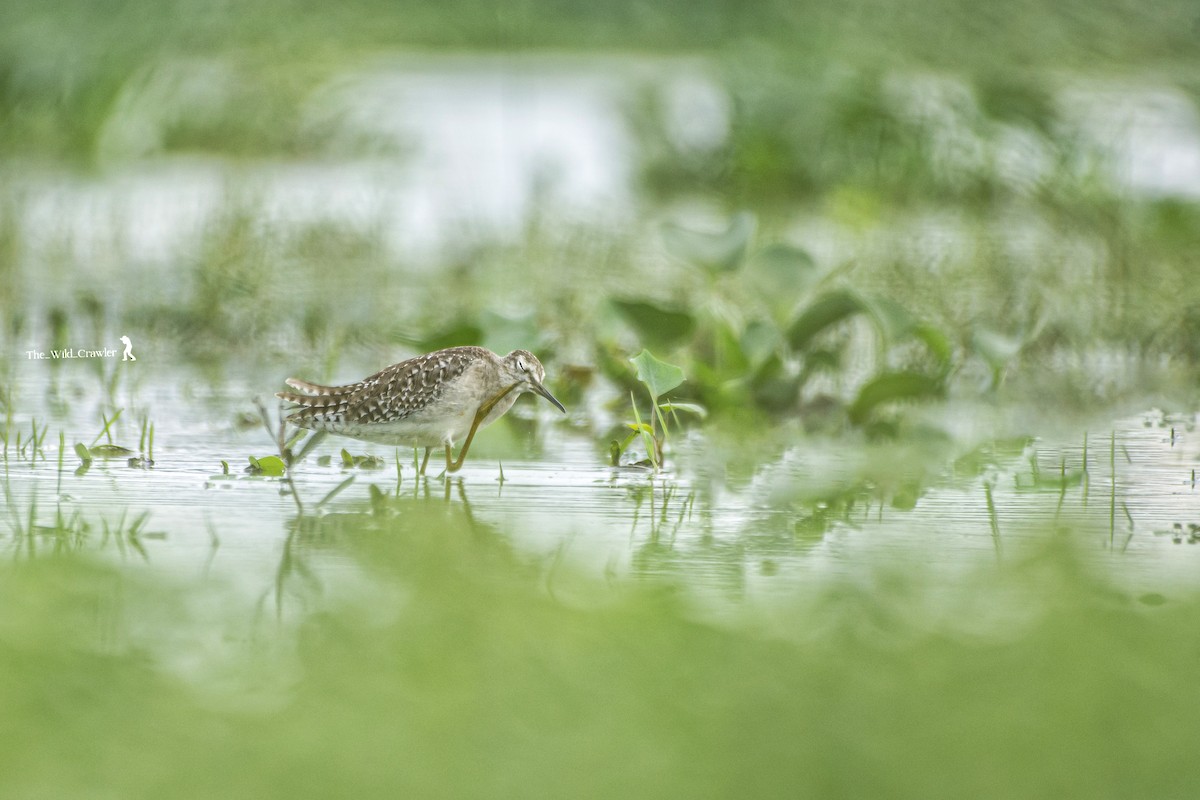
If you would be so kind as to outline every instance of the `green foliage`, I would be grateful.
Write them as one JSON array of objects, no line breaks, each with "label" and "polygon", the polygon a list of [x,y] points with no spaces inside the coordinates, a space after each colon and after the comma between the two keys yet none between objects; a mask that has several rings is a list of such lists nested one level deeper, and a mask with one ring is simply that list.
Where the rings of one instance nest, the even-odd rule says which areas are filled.
[{"label": "green foliage", "polygon": [[1022,345],[1020,341],[985,329],[977,329],[972,334],[971,343],[974,351],[984,360],[991,372],[993,386],[999,386],[1003,380],[1006,369],[1019,353]]},{"label": "green foliage", "polygon": [[645,388],[650,398],[650,415],[648,424],[643,422],[634,393],[630,391],[630,400],[634,421],[625,424],[632,432],[622,440],[612,440],[608,449],[612,466],[619,466],[621,456],[634,440],[640,436],[645,447],[648,464],[656,469],[660,469],[663,463],[663,449],[669,433],[665,412],[677,419],[677,412],[692,414],[702,418],[706,415],[705,409],[697,404],[664,402],[659,399],[680,386],[685,381],[684,372],[680,367],[661,361],[648,350],[643,349],[638,355],[629,359],[637,368],[637,379]]},{"label": "green foliage", "polygon": [[[532,775],[541,791],[556,797],[718,797],[732,785],[741,796],[1036,797],[1063,785],[1089,796],[1184,796],[1200,778],[1200,768],[1161,742],[1194,740],[1200,703],[1178,683],[1194,667],[1200,599],[1192,588],[1128,588],[1064,545],[1083,531],[1044,531],[1046,546],[1011,552],[1006,563],[965,566],[958,580],[916,561],[810,576],[804,591],[787,592],[766,562],[758,577],[784,598],[767,610],[739,607],[738,618],[713,622],[687,598],[690,576],[599,580],[548,557],[515,551],[502,533],[471,518],[469,508],[388,497],[376,489],[374,505],[328,515],[325,526],[296,534],[292,555],[334,554],[340,569],[361,568],[372,591],[338,595],[330,581],[318,606],[242,635],[210,636],[213,629],[245,631],[255,605],[211,579],[200,584],[206,602],[198,604],[184,580],[73,554],[0,563],[0,606],[22,610],[0,616],[0,717],[22,735],[9,737],[0,794],[70,796],[81,786],[121,797],[486,796],[528,794]],[[60,707],[64,686],[86,701]],[[78,757],[46,760],[54,748],[68,748]],[[602,787],[588,765],[607,764]],[[131,747],[145,764],[129,768]],[[1052,757],[1066,742],[1072,757]]]},{"label": "green foliage", "polygon": [[[876,353],[874,373],[838,389],[847,424],[858,426],[880,421],[874,411],[885,407],[895,414],[900,407],[892,401],[933,402],[944,395],[946,377],[955,369],[955,348],[943,329],[917,316],[891,297],[855,289],[848,280],[820,267],[807,252],[791,244],[775,242],[749,253],[749,239],[756,227],[754,217],[744,212],[735,216],[722,234],[699,234],[674,225],[665,230],[670,251],[706,278],[694,291],[702,296],[696,311],[681,311],[650,302],[619,301],[615,306],[641,339],[678,351],[686,344],[687,369],[693,378],[688,390],[703,406],[724,414],[742,414],[748,405],[772,414],[793,413],[801,407],[817,377],[841,383],[852,354],[871,347]],[[655,401],[682,381],[683,369],[672,371],[669,390],[655,384],[664,379],[654,357],[645,351],[633,360],[639,367],[638,376]],[[601,366],[625,389],[618,363],[601,360]],[[855,324],[862,318],[875,334],[874,342],[864,339]],[[652,406],[651,428],[659,421],[662,408]]]},{"label": "green foliage", "polygon": [[385,464],[381,457],[373,455],[352,455],[347,449],[342,449],[340,453],[343,468],[354,468],[372,470],[382,469]]},{"label": "green foliage", "polygon": [[663,225],[662,233],[664,242],[669,252],[686,263],[699,266],[713,274],[734,271],[741,265],[756,227],[756,217],[748,212],[741,212],[732,217],[727,228],[723,231],[714,233],[691,230],[674,224]]},{"label": "green foliage", "polygon": [[136,455],[136,451],[118,445],[108,444],[99,444],[88,448],[90,455],[96,458],[126,458],[130,456]]},{"label": "green foliage", "polygon": [[694,316],[686,311],[647,301],[614,299],[609,301],[613,307],[634,329],[638,334],[640,339],[655,347],[662,348],[670,348],[681,344],[693,334],[696,324]]},{"label": "green foliage", "polygon": [[637,367],[637,378],[645,385],[651,396],[652,401],[657,403],[658,399],[679,386],[684,380],[684,373],[682,369],[674,365],[668,364],[658,359],[647,350],[643,349],[641,353],[629,360]]},{"label": "green foliage", "polygon": [[252,475],[270,477],[283,477],[286,471],[286,466],[283,460],[278,456],[271,455],[260,457],[249,456],[249,465],[246,469],[246,472]]},{"label": "green foliage", "polygon": [[835,290],[816,298],[802,310],[789,326],[786,333],[788,344],[795,350],[805,350],[817,336],[834,326],[866,311],[867,307],[858,295],[848,290]]},{"label": "green foliage", "polygon": [[921,373],[887,373],[876,376],[863,386],[847,412],[852,423],[860,425],[866,422],[873,411],[883,404],[899,401],[929,400],[941,397],[944,392],[944,384],[937,378],[922,374]]}]

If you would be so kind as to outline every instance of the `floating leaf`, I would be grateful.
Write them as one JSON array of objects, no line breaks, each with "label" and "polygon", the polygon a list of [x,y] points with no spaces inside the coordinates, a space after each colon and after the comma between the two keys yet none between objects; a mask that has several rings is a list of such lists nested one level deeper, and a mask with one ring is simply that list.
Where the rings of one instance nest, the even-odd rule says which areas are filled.
[{"label": "floating leaf", "polygon": [[664,242],[669,252],[688,263],[702,267],[711,273],[733,271],[741,263],[756,226],[755,216],[747,211],[734,215],[725,231],[719,232],[704,232],[688,229],[675,224],[664,224],[662,231]]},{"label": "floating leaf", "polygon": [[679,367],[669,364],[658,359],[644,348],[641,353],[629,360],[637,366],[637,378],[647,386],[655,403],[660,396],[679,386],[685,380],[683,370]]},{"label": "floating leaf", "polygon": [[75,443],[74,450],[83,463],[89,462],[92,460],[92,456],[88,448],[81,443]]},{"label": "floating leaf", "polygon": [[353,460],[353,466],[358,468],[371,470],[382,469],[385,465],[383,458],[375,455],[364,455],[360,456],[355,456]]},{"label": "floating leaf", "polygon": [[250,463],[248,470],[253,474],[266,476],[277,477],[284,475],[285,471],[285,463],[277,456],[268,456],[261,458],[256,458],[250,455],[249,459]]},{"label": "floating leaf", "polygon": [[94,446],[88,449],[92,457],[107,458],[125,458],[137,454],[132,450],[121,446],[109,444],[103,444]]},{"label": "floating leaf", "polygon": [[695,318],[689,312],[638,300],[611,299],[611,305],[632,328],[638,333],[639,337],[655,347],[670,348],[690,336],[695,327]]},{"label": "floating leaf", "polygon": [[341,452],[341,458],[343,467],[347,468],[380,469],[384,467],[384,461],[381,457],[372,455],[363,455],[357,456],[351,455],[345,448]]},{"label": "floating leaf", "polygon": [[862,299],[852,292],[840,288],[823,295],[807,306],[788,328],[787,341],[794,350],[804,350],[816,336],[834,325],[860,313],[868,310]]},{"label": "floating leaf", "polygon": [[883,403],[900,400],[930,399],[942,396],[945,387],[941,379],[918,373],[899,372],[883,374],[873,379],[863,386],[848,412],[851,421],[856,424],[862,424],[874,409]]}]

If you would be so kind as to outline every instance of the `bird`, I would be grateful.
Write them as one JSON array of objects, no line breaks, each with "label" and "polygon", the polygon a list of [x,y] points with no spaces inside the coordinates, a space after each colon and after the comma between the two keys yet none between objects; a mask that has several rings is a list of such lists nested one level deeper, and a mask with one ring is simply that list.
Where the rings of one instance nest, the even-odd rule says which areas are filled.
[{"label": "bird", "polygon": [[[544,387],[545,369],[537,357],[527,350],[517,349],[502,357],[481,346],[456,346],[410,358],[387,367],[358,382],[339,386],[326,386],[291,377],[284,382],[295,391],[275,393],[278,398],[294,404],[285,420],[297,427],[326,432],[385,445],[426,448],[420,471],[424,475],[433,447],[445,446],[447,473],[459,471],[477,431],[501,418],[526,391],[540,395],[565,414],[567,409]],[[453,458],[453,446],[462,442],[457,459]]]}]

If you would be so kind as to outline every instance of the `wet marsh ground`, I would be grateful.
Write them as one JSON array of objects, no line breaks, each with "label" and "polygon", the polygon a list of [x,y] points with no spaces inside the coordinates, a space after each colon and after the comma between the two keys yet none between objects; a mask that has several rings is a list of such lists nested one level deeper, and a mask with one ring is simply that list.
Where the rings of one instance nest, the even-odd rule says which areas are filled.
[{"label": "wet marsh ground", "polygon": [[[366,0],[380,29],[348,12],[318,52],[307,20],[279,32],[244,10],[241,26],[159,19],[110,53],[49,66],[19,37],[0,38],[0,128],[0,405],[4,463],[0,561],[0,795],[7,797],[270,797],[1189,796],[1199,705],[1193,690],[1200,588],[1198,183],[1200,124],[1176,25],[1089,7],[1106,62],[1023,35],[1016,16],[996,24],[990,51],[894,49],[904,19],[849,26],[814,6],[820,48],[796,55],[797,20],[703,3],[691,16],[692,43],[648,10],[633,43],[597,16],[474,20],[446,52],[439,8],[414,14],[401,38],[427,52],[381,45],[401,24]],[[417,476],[412,453],[330,437],[282,476],[273,474],[275,393],[287,376],[350,382],[404,357],[457,343],[536,352],[568,416],[527,398],[478,437],[460,474]],[[642,351],[682,370],[684,381],[657,397]],[[661,469],[649,463],[657,445],[637,428],[665,402]],[[1034,9],[1040,32],[1071,29],[1061,9]],[[40,14],[14,8],[15,29],[37,42]],[[113,356],[39,359],[28,354],[107,349]],[[931,15],[934,27],[962,35],[958,12]],[[130,336],[137,362],[121,361],[121,335]],[[52,39],[85,42],[74,22]],[[238,49],[273,40],[270,58]],[[997,71],[1021,51],[1023,71]]]}]

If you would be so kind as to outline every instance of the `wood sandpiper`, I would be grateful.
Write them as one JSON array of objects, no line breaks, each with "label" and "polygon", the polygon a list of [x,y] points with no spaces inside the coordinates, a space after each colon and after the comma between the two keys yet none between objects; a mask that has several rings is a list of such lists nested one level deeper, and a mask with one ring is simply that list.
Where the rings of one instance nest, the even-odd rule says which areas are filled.
[{"label": "wood sandpiper", "polygon": [[[543,385],[544,369],[537,357],[525,350],[515,350],[502,357],[482,347],[464,346],[444,349],[396,363],[356,383],[339,386],[324,386],[290,377],[285,383],[298,392],[279,392],[276,396],[299,406],[286,420],[301,428],[327,432],[387,445],[426,448],[420,472],[424,474],[433,447],[445,447],[447,473],[460,469],[476,431],[499,419],[512,407],[520,393],[536,392],[565,413],[566,409]],[[457,460],[453,459],[453,447],[458,442],[462,443]]]}]

